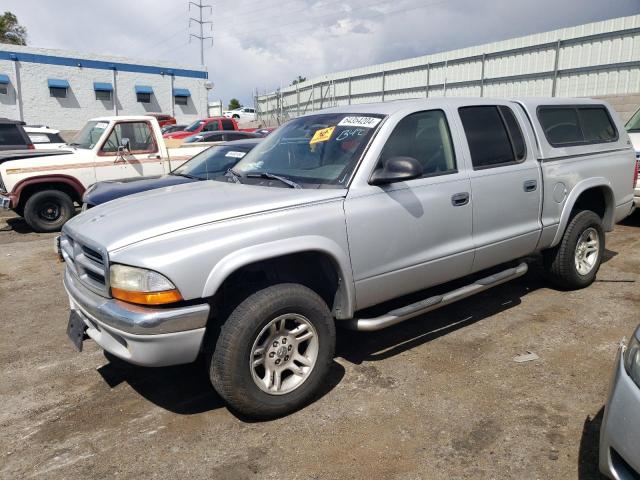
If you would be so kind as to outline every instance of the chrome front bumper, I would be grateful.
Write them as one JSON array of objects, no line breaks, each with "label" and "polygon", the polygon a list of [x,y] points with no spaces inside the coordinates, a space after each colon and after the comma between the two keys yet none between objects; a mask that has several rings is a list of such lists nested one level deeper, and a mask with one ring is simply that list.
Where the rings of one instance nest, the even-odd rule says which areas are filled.
[{"label": "chrome front bumper", "polygon": [[64,279],[64,285],[69,296],[70,308],[78,313],[87,326],[87,334],[105,350],[122,359],[135,364],[147,366],[165,366],[189,363],[195,360],[200,350],[210,309],[209,304],[204,304],[174,308],[149,308],[99,296],[86,288],[66,269]]},{"label": "chrome front bumper", "polygon": [[637,478],[640,473],[640,413],[640,388],[631,380],[624,367],[623,358],[624,346],[620,346],[617,356],[614,373],[600,431],[599,460],[600,471],[608,477],[617,480],[631,480]]}]

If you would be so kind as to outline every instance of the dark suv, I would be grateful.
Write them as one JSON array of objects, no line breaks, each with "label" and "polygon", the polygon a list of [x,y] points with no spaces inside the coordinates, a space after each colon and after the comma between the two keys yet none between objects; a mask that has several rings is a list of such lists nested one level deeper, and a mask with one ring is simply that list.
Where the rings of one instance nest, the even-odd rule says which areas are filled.
[{"label": "dark suv", "polygon": [[34,149],[34,146],[23,128],[24,122],[12,120],[5,118],[0,118],[0,150],[13,150]]}]

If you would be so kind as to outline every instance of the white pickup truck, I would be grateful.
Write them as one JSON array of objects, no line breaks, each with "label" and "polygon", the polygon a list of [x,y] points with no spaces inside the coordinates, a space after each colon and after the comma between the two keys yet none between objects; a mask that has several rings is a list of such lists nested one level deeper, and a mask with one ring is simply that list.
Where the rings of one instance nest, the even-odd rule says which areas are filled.
[{"label": "white pickup truck", "polygon": [[75,212],[75,204],[79,204],[85,189],[95,182],[153,175],[162,175],[179,166],[192,156],[204,149],[207,145],[168,149],[163,140],[158,121],[152,116],[112,116],[92,119],[80,130],[73,141],[61,148],[46,150],[5,151],[0,154],[0,208],[13,210],[25,219],[27,223],[34,231],[43,232],[58,231]]}]

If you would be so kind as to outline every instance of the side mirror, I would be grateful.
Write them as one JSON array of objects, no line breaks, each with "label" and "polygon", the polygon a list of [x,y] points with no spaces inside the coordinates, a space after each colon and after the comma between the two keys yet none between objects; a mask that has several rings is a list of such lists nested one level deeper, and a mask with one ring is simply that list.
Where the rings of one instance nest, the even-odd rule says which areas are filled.
[{"label": "side mirror", "polygon": [[409,157],[400,156],[389,158],[384,164],[382,169],[379,169],[374,172],[369,182],[372,185],[381,185],[413,179],[422,176],[423,172],[422,166],[415,158]]},{"label": "side mirror", "polygon": [[130,142],[129,138],[122,138],[121,141],[120,145],[118,147],[118,151],[119,153],[123,153],[126,149],[126,151],[130,151]]}]

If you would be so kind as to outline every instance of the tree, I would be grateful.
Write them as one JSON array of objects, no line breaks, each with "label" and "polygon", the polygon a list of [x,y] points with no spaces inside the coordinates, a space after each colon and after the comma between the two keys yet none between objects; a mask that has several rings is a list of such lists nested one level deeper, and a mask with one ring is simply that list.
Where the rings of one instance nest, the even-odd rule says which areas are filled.
[{"label": "tree", "polygon": [[6,11],[0,17],[0,43],[5,43],[17,45],[26,45],[27,33],[27,29],[19,24],[16,16],[12,12]]},{"label": "tree", "polygon": [[305,77],[301,77],[303,76],[298,75],[298,77],[292,81],[291,85],[295,85],[299,83],[305,82],[308,79]]},{"label": "tree", "polygon": [[228,110],[233,110],[237,109],[242,108],[242,106],[237,98],[233,98],[229,101]]}]

